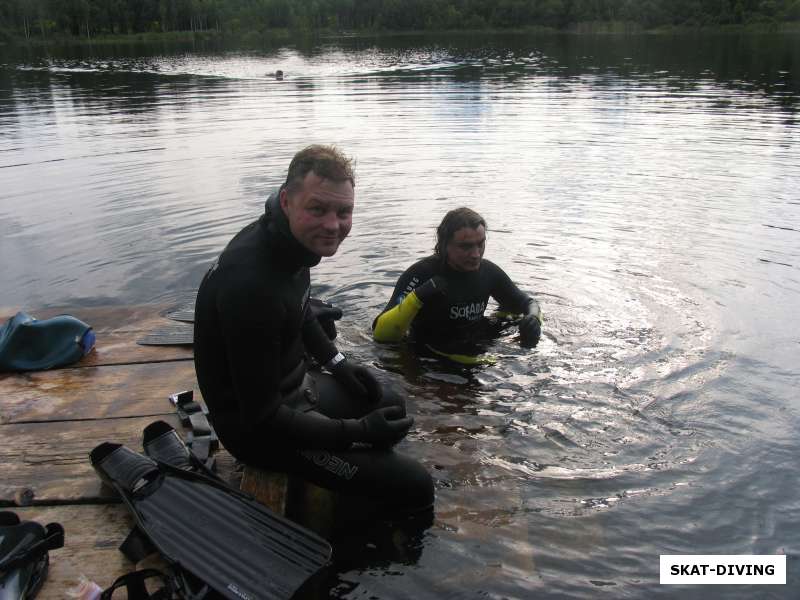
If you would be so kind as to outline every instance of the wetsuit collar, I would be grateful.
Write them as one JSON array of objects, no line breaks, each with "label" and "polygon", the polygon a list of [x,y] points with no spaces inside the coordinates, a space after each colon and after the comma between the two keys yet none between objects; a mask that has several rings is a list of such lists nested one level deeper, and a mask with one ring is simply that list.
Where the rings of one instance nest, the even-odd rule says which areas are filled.
[{"label": "wetsuit collar", "polygon": [[288,268],[294,270],[305,267],[309,268],[318,264],[322,258],[309,250],[296,239],[291,232],[288,219],[280,205],[280,189],[270,195],[265,204],[265,213],[259,220],[270,244],[274,246],[282,252]]}]

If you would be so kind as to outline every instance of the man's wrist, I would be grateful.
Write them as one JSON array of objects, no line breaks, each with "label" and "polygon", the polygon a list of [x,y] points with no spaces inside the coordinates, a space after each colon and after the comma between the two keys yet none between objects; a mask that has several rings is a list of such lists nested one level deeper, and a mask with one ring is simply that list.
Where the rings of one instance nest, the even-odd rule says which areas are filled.
[{"label": "man's wrist", "polygon": [[363,441],[365,434],[365,425],[361,419],[354,419],[340,419],[343,436],[348,443],[359,442]]},{"label": "man's wrist", "polygon": [[340,352],[338,352],[324,365],[327,370],[332,370],[347,358]]}]

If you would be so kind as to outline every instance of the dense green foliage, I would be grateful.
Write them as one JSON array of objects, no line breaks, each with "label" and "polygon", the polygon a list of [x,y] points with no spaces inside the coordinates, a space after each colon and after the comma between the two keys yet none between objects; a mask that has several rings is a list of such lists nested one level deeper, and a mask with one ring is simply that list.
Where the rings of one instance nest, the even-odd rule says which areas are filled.
[{"label": "dense green foliage", "polygon": [[564,29],[579,23],[596,22],[631,23],[646,29],[676,25],[693,26],[765,23],[800,20],[800,0],[0,0],[0,35],[34,38],[47,38],[61,33],[91,38],[99,34],[212,30],[234,34],[279,28],[353,30],[437,30],[522,28],[540,26]]}]

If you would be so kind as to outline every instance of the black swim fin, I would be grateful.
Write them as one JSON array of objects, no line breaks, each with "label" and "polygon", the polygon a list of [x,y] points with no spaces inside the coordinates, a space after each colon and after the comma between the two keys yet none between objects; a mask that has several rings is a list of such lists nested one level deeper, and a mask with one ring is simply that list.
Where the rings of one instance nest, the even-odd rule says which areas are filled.
[{"label": "black swim fin", "polygon": [[15,513],[3,510],[0,514],[0,600],[28,600],[35,597],[45,580],[49,565],[48,550],[62,547],[64,543],[64,529],[59,523],[52,523],[45,526],[33,521],[21,522]]},{"label": "black swim fin", "polygon": [[[163,461],[169,454],[177,465],[183,460],[174,446],[156,461],[119,444],[106,442],[96,447],[90,455],[93,466],[103,481],[115,488],[135,517],[137,527],[179,574],[190,574],[189,580],[202,582],[224,598],[257,600],[289,598],[308,578],[329,562],[332,550],[329,544],[319,536],[272,512],[250,497],[226,485],[218,479],[191,470],[188,462],[178,466]],[[169,431],[165,431],[146,442],[149,452],[154,450],[153,441],[166,434],[162,441],[170,441]]]},{"label": "black swim fin", "polygon": [[[163,421],[157,421],[148,425],[143,432],[143,442],[144,454],[158,462],[163,462],[186,471],[192,471],[222,481],[195,453],[191,451],[174,428],[169,424]],[[148,556],[159,551],[138,526],[133,528],[121,545],[119,549],[131,562],[138,563]]]},{"label": "black swim fin", "polygon": [[143,444],[144,454],[158,462],[163,462],[186,471],[193,471],[215,479],[219,479],[216,473],[209,468],[184,442],[176,430],[169,424],[164,421],[155,421],[147,426],[143,432]]}]

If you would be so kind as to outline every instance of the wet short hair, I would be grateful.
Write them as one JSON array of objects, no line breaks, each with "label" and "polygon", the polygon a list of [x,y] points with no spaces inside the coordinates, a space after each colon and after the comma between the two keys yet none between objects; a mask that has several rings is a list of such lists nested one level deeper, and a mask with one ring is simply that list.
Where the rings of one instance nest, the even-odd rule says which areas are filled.
[{"label": "wet short hair", "polygon": [[296,192],[309,172],[313,172],[320,177],[336,182],[350,181],[351,185],[355,188],[355,177],[352,159],[345,156],[339,149],[332,145],[323,145],[315,144],[307,147],[295,154],[289,167],[284,187],[290,195]]},{"label": "wet short hair", "polygon": [[472,209],[465,207],[450,210],[445,216],[437,228],[436,232],[437,236],[437,241],[434,250],[434,255],[444,257],[447,245],[452,239],[457,230],[467,227],[476,229],[481,225],[488,229],[484,218]]}]

